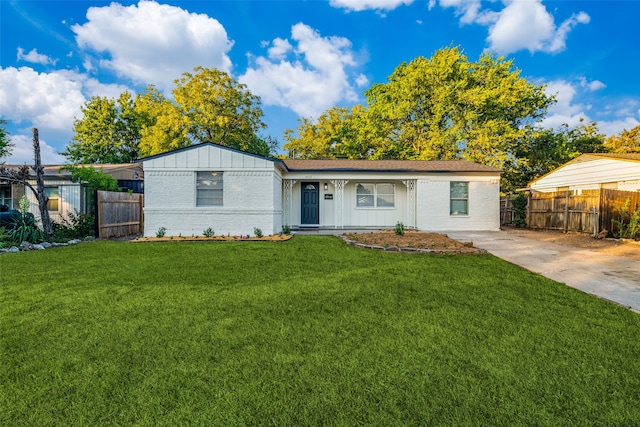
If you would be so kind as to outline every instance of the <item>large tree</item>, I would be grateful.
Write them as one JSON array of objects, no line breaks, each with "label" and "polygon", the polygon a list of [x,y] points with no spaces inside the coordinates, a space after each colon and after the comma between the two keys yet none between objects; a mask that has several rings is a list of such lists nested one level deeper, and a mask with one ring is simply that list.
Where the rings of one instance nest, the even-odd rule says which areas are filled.
[{"label": "large tree", "polygon": [[518,144],[531,130],[531,125],[543,117],[548,107],[555,100],[544,92],[545,87],[528,82],[513,65],[513,61],[483,53],[477,62],[471,62],[456,46],[439,50],[430,58],[419,57],[408,63],[399,64],[386,83],[376,84],[366,91],[366,106],[356,106],[350,113],[341,109],[327,111],[316,123],[303,119],[296,133],[289,131],[285,138],[289,141],[285,147],[291,157],[317,158],[322,157],[340,157],[384,159],[465,159],[503,168],[513,157]]},{"label": "large tree", "polygon": [[0,159],[6,157],[10,155],[13,144],[10,140],[9,135],[4,126],[8,123],[4,120],[0,119]]},{"label": "large tree", "polygon": [[83,117],[74,121],[73,129],[75,133],[73,140],[62,154],[72,163],[126,163],[138,159],[138,147],[141,135],[141,131],[145,123],[142,116],[137,112],[131,93],[124,91],[117,100],[104,97],[92,97],[81,109]]},{"label": "large tree", "polygon": [[174,98],[173,103],[152,85],[145,92],[136,98],[136,110],[146,118],[148,125],[143,129],[140,145],[141,155],[153,155],[190,145],[194,143],[211,142],[262,155],[273,154],[272,139],[264,139],[257,135],[265,126],[262,120],[262,113],[260,98],[250,93],[245,86],[237,82],[226,73],[216,69],[195,67],[195,74],[183,73],[182,77],[175,81],[176,86],[172,93]]},{"label": "large tree", "polygon": [[451,159],[461,158],[502,168],[520,139],[526,135],[528,129],[526,125],[542,118],[553,99],[544,93],[545,87],[528,82],[513,65],[513,61],[483,53],[477,62],[470,62],[457,47],[438,50],[430,59],[420,57],[397,67],[386,83],[373,85],[366,93],[371,125],[378,124],[378,137],[374,142],[374,158]]},{"label": "large tree", "polygon": [[506,162],[504,166],[505,171],[502,177],[502,190],[509,193],[519,188],[524,188],[530,181],[555,169],[561,165],[584,153],[591,153],[606,152],[607,148],[604,144],[604,135],[599,132],[597,124],[593,121],[587,122],[581,119],[579,124],[571,129],[566,123],[556,129],[547,129],[539,127],[531,127],[525,136],[519,140],[512,155]]},{"label": "large tree", "polygon": [[74,122],[75,136],[63,154],[73,163],[105,163],[130,162],[142,156],[154,155],[196,143],[211,142],[263,155],[274,154],[273,139],[258,136],[264,127],[260,98],[251,94],[244,85],[237,82],[226,73],[215,69],[196,67],[193,74],[185,73],[175,81],[176,86],[172,92],[173,100],[168,98],[152,85],[134,99],[129,92],[124,92],[117,100],[100,97],[91,98],[82,109],[83,117]]},{"label": "large tree", "polygon": [[288,151],[290,157],[305,159],[332,159],[336,158],[365,159],[370,156],[370,143],[361,135],[367,127],[362,123],[364,111],[362,106],[357,105],[350,109],[342,107],[334,107],[326,111],[315,121],[309,118],[302,118],[298,120],[298,127],[296,133],[290,129],[286,129],[284,137],[287,142],[283,148]]}]

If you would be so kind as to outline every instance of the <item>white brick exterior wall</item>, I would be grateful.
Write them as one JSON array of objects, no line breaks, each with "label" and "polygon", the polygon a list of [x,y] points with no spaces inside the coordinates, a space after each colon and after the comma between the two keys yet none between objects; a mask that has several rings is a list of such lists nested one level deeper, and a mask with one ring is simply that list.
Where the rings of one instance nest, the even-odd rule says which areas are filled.
[{"label": "white brick exterior wall", "polygon": [[[282,223],[281,188],[281,177],[273,161],[215,147],[205,146],[185,152],[180,152],[144,161],[145,177],[145,236],[154,236],[161,227],[166,228],[166,236],[181,236],[202,235],[207,228],[212,228],[216,235],[254,235],[254,228],[260,228],[264,236],[281,232]],[[198,171],[223,171],[223,206],[196,207],[196,175]]]},{"label": "white brick exterior wall", "polygon": [[[410,227],[414,221],[416,228],[427,231],[464,230],[499,230],[499,173],[480,173],[394,174],[390,171],[359,173],[355,172],[289,173],[276,161],[209,144],[199,146],[150,158],[144,161],[145,183],[145,236],[154,236],[161,227],[166,228],[166,236],[181,236],[201,235],[205,229],[212,228],[216,235],[254,235],[254,228],[260,228],[264,235],[276,234],[283,229],[283,211],[287,211],[289,226],[300,225],[301,195],[301,182],[317,182],[320,187],[320,227],[393,227],[398,220]],[[357,209],[355,187],[358,182],[393,183],[395,187],[395,207],[381,209]],[[196,176],[198,171],[223,171],[223,206],[196,207]],[[450,215],[450,181],[468,182],[468,215]],[[285,201],[283,179],[295,181]],[[336,182],[346,183],[343,191],[337,191]],[[410,194],[407,185],[410,180],[412,189]],[[282,203],[288,203],[286,210]]]},{"label": "white brick exterior wall", "polygon": [[[481,178],[471,176],[457,175],[449,178],[425,179],[418,180],[417,185],[416,225],[420,230],[429,231],[448,231],[499,230],[499,179]],[[463,182],[468,182],[468,215],[450,215],[450,181]]]}]

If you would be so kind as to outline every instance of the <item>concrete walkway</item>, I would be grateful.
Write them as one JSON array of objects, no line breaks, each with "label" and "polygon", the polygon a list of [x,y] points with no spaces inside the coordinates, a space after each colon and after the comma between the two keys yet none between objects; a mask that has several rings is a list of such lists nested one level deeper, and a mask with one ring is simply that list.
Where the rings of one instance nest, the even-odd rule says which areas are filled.
[{"label": "concrete walkway", "polygon": [[513,235],[503,231],[496,232],[445,232],[449,237],[461,241],[472,241],[475,247],[481,248],[500,258],[582,291],[614,302],[640,313],[640,262],[630,259],[608,255],[602,253],[544,242]]}]

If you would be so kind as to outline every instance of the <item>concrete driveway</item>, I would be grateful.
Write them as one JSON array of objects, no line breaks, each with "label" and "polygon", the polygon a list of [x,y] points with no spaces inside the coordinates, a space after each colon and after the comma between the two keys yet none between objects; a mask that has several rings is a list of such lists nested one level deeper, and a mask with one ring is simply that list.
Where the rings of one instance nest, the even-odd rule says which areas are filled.
[{"label": "concrete driveway", "polygon": [[605,254],[597,252],[528,239],[500,231],[498,232],[445,232],[449,237],[461,241],[472,241],[475,247],[481,248],[498,257],[537,273],[585,292],[614,302],[640,313],[640,263],[634,260]]}]

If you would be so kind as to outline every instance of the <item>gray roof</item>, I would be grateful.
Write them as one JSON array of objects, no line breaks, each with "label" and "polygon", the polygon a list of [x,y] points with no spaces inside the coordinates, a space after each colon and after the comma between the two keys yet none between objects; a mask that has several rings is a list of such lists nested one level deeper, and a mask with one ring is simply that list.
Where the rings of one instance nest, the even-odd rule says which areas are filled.
[{"label": "gray roof", "polygon": [[496,168],[464,160],[433,160],[429,161],[423,160],[345,160],[341,159],[329,160],[309,160],[287,159],[283,161],[288,171],[293,172],[305,172],[309,171],[322,172],[430,172],[435,173],[458,172],[487,172],[498,173],[502,171]]},{"label": "gray roof", "polygon": [[635,160],[640,161],[640,153],[584,153],[579,157],[602,157],[615,159],[626,160]]}]

